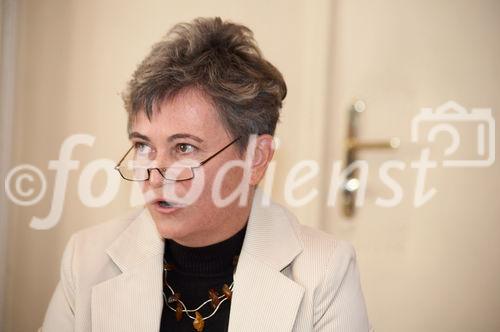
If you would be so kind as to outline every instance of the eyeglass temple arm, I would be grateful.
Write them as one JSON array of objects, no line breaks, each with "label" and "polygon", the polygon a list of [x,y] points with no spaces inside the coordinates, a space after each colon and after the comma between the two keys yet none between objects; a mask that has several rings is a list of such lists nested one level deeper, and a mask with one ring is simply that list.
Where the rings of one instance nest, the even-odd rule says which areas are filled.
[{"label": "eyeglass temple arm", "polygon": [[194,168],[199,167],[205,164],[212,159],[222,152],[242,137],[240,136],[238,136],[238,137],[229,143],[214,154],[206,159],[200,162],[198,166],[192,168]]},{"label": "eyeglass temple arm", "polygon": [[134,146],[132,145],[127,151],[117,164],[115,167],[115,169],[119,167],[125,158],[128,154],[133,148]]}]

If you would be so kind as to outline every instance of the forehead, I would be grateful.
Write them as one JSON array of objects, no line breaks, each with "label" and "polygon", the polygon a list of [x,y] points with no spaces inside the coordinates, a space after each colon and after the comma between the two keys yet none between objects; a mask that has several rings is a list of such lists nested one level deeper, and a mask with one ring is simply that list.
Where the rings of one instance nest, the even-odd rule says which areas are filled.
[{"label": "forehead", "polygon": [[162,139],[171,135],[178,133],[186,133],[198,136],[204,140],[214,136],[216,138],[226,134],[216,110],[210,101],[208,97],[198,90],[194,89],[183,90],[173,98],[163,100],[158,106],[158,111],[154,111],[150,121],[143,111],[139,112],[132,123],[132,130],[147,136],[151,139],[158,138]]}]

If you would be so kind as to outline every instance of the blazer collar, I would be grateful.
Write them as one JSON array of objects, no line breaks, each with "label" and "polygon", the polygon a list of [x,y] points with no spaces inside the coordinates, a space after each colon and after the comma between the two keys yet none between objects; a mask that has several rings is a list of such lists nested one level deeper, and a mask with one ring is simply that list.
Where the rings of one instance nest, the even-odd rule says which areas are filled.
[{"label": "blazer collar", "polygon": [[98,332],[119,331],[123,332],[142,331],[158,331],[163,307],[163,255],[164,241],[158,233],[153,220],[147,209],[143,208],[138,217],[134,220],[130,224],[108,248],[106,252],[122,273],[92,287],[91,296],[91,309],[92,331]]},{"label": "blazer collar", "polygon": [[270,201],[268,196],[263,193],[259,188],[255,192],[247,228],[247,233],[241,250],[251,255],[257,260],[266,264],[274,270],[279,271],[291,263],[296,256],[303,250],[303,246],[297,235],[292,223],[294,218],[289,212],[280,206],[274,203],[265,203]]},{"label": "blazer collar", "polygon": [[129,226],[108,248],[106,252],[123,273],[142,264],[152,257],[158,256],[159,254],[163,255],[164,245],[164,240],[159,234],[153,219],[147,208],[143,208],[138,216]]},{"label": "blazer collar", "polygon": [[[303,250],[303,244],[297,236],[293,224],[295,218],[284,208],[270,201],[268,196],[259,189],[256,189],[248,222],[246,234],[242,248],[244,252],[251,255],[257,260],[266,264],[274,270],[280,271],[289,264]],[[158,233],[154,222],[147,208],[142,208],[142,212],[138,216],[130,225],[111,245],[106,252],[122,272],[141,264],[146,260],[163,253],[164,247],[164,241]]]},{"label": "blazer collar", "polygon": [[[236,273],[234,277],[235,283],[230,315],[229,331],[291,331],[304,291],[302,287],[281,273],[302,250],[303,246],[295,231],[293,217],[283,208],[272,203],[265,205],[269,200],[258,188],[253,199],[252,207]],[[92,331],[108,331],[112,330],[129,331],[158,331],[163,303],[162,288],[162,276],[164,241],[158,233],[153,220],[146,207],[129,226],[109,247],[106,252],[123,273],[92,288]],[[285,293],[288,301],[282,301]]]},{"label": "blazer collar", "polygon": [[230,312],[229,331],[245,332],[264,331],[292,331],[298,310],[304,294],[304,288],[281,273],[303,249],[303,245],[296,233],[294,226],[295,220],[285,209],[275,204],[264,204],[270,200],[261,191],[257,189],[254,199],[246,234],[234,279],[233,295]]}]

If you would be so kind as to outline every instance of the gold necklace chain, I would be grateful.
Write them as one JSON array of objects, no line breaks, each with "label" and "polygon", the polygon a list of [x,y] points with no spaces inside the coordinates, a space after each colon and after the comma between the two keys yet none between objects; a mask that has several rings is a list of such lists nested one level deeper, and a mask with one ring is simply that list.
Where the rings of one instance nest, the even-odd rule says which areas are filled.
[{"label": "gold necklace chain", "polygon": [[[181,299],[181,295],[175,292],[172,287],[168,284],[166,276],[167,276],[167,271],[171,271],[175,269],[174,265],[167,263],[164,259],[164,266],[163,270],[164,282],[167,287],[170,290],[171,294],[168,298],[163,290],[163,295],[164,301],[170,310],[174,311],[176,316],[176,320],[180,321],[183,317],[184,312],[193,322],[193,326],[197,332],[202,332],[204,328],[206,320],[214,316],[222,304],[227,300],[231,300],[233,292],[234,280],[230,285],[224,284],[222,288],[222,296],[216,290],[212,288],[208,290],[209,299],[200,304],[196,309],[188,309]],[[210,315],[204,317],[198,312],[209,303],[211,303],[214,310]],[[233,261],[233,266],[236,267],[238,258],[236,255]],[[175,303],[175,308],[171,305]]]}]

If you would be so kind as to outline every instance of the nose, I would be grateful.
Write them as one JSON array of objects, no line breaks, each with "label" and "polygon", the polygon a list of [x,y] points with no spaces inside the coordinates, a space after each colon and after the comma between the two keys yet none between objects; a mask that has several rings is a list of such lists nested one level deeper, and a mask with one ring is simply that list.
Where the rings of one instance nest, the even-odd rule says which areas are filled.
[{"label": "nose", "polygon": [[154,168],[149,170],[149,182],[152,187],[160,187],[164,185],[165,180],[161,174],[159,170],[159,169]]}]

